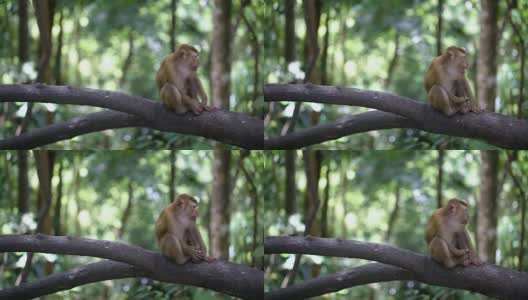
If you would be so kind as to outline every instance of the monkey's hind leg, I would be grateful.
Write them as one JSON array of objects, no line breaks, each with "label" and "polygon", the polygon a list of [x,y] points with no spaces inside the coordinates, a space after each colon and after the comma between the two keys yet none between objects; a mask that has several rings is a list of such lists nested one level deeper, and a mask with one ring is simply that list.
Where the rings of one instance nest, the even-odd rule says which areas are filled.
[{"label": "monkey's hind leg", "polygon": [[188,111],[185,106],[182,100],[182,95],[176,86],[169,83],[165,83],[160,91],[160,97],[165,104],[172,110],[179,114],[182,114]]},{"label": "monkey's hind leg", "polygon": [[165,235],[160,244],[161,252],[164,255],[175,261],[175,262],[179,264],[183,264],[188,261],[190,257],[184,254],[183,247],[177,237],[170,235]]},{"label": "monkey's hind leg", "polygon": [[457,111],[450,101],[448,93],[441,87],[435,84],[429,91],[428,95],[432,107],[437,110],[440,111],[449,117],[455,114]]},{"label": "monkey's hind leg", "polygon": [[451,269],[457,265],[457,260],[452,256],[448,246],[444,240],[440,238],[436,237],[432,239],[429,245],[429,248],[432,259],[444,265],[446,268]]},{"label": "monkey's hind leg", "polygon": [[195,113],[193,114],[199,115],[202,111],[203,113],[203,107],[201,103],[196,99],[190,97],[186,95],[182,95],[182,100],[187,108],[189,109],[187,110],[191,110]]}]

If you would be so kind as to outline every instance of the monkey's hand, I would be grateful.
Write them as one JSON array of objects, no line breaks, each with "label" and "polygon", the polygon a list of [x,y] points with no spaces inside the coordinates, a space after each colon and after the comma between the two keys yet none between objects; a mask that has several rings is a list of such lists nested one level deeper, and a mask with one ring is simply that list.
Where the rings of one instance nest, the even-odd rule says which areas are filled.
[{"label": "monkey's hand", "polygon": [[191,246],[190,254],[191,256],[191,261],[194,262],[198,262],[203,261],[205,256],[204,255],[203,251],[198,247],[193,247]]},{"label": "monkey's hand", "polygon": [[472,254],[474,255],[470,255],[470,258],[471,264],[478,266],[484,265],[483,264],[483,262],[478,258],[476,254]]},{"label": "monkey's hand", "polygon": [[216,258],[215,258],[211,256],[206,256],[204,259],[205,261],[209,263],[212,262],[216,261]]},{"label": "monkey's hand", "polygon": [[207,102],[203,101],[205,102],[202,102],[202,106],[204,110],[209,112],[214,111],[218,110],[217,109],[217,108],[211,105],[212,106],[207,105]]},{"label": "monkey's hand", "polygon": [[458,257],[468,254],[468,250],[466,249],[458,249],[454,247],[453,247],[452,251],[451,251],[453,255]]}]

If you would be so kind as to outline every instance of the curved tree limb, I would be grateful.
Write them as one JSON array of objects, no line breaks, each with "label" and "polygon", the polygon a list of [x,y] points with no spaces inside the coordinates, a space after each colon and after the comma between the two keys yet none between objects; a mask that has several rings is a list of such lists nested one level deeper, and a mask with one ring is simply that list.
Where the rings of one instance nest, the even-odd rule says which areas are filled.
[{"label": "curved tree limb", "polygon": [[510,269],[488,264],[479,267],[473,266],[449,270],[441,266],[426,256],[407,250],[387,245],[349,240],[326,238],[318,238],[310,237],[266,237],[264,242],[265,254],[289,253],[296,254],[300,253],[305,254],[355,258],[365,259],[399,267],[413,272],[417,281],[429,284],[453,288],[463,289],[502,299],[528,299],[528,273],[514,271]]},{"label": "curved tree limb", "polygon": [[419,124],[407,118],[390,113],[379,111],[371,111],[354,115],[332,122],[297,131],[287,135],[270,138],[264,141],[264,149],[297,149],[325,142],[331,140],[335,140],[341,137],[357,133],[365,132],[382,129],[401,128],[419,128]]},{"label": "curved tree limb", "polygon": [[[148,127],[159,130],[199,136],[249,149],[263,149],[263,121],[251,116],[224,110],[204,113],[198,116],[191,113],[181,114],[174,113],[158,102],[153,101],[140,97],[127,95],[123,93],[83,88],[76,88],[68,86],[56,86],[40,84],[26,85],[12,84],[10,85],[0,85],[0,102],[37,102],[63,104],[86,105],[105,108],[132,115],[128,117],[123,114],[107,115],[97,115],[91,114],[58,124],[50,125],[55,126],[51,132],[36,132],[43,140],[60,141],[81,134],[106,129],[136,126]],[[8,138],[0,142],[0,148],[7,149],[32,148],[28,144],[19,142],[13,138]],[[75,135],[67,133],[69,126],[73,126],[70,130],[78,129],[79,125],[84,125],[83,130],[78,130]],[[60,130],[65,138],[58,139],[54,136],[49,136],[56,130]],[[98,125],[99,130],[91,130],[85,123],[86,122]],[[40,143],[36,146],[46,145]],[[111,119],[116,118],[120,120]]]},{"label": "curved tree limb", "polygon": [[377,263],[371,263],[366,265],[356,267],[349,270],[339,272],[329,275],[322,276],[308,280],[302,283],[268,292],[264,295],[266,300],[285,299],[293,300],[294,299],[305,299],[335,292],[357,286],[372,283],[386,282],[391,281],[412,280],[416,279],[412,272],[398,267]]},{"label": "curved tree limb", "polygon": [[39,235],[0,235],[0,252],[11,252],[20,251],[75,255],[98,257],[132,265],[146,271],[154,278],[163,278],[167,281],[206,288],[238,297],[250,299],[262,293],[263,279],[263,272],[243,265],[219,261],[211,263],[205,263],[197,264],[189,263],[178,265],[170,262],[158,252],[151,251],[138,247],[115,242],[80,238]]},{"label": "curved tree limb", "polygon": [[464,115],[459,114],[452,117],[447,117],[433,109],[428,105],[409,98],[388,93],[360,89],[308,84],[265,84],[264,89],[264,99],[268,102],[284,100],[298,102],[313,102],[325,104],[332,104],[358,106],[375,109],[402,116],[415,122],[416,128],[434,133],[481,139],[491,144],[510,149],[528,149],[528,121],[516,119],[511,117],[491,112],[471,113]]},{"label": "curved tree limb", "polygon": [[[107,280],[146,276],[151,276],[147,272],[138,267],[123,263],[106,260],[99,262],[93,263],[62,272],[50,275],[44,278],[36,280],[30,283],[25,283],[19,286],[0,290],[0,299],[32,299],[40,297],[86,284]],[[162,280],[156,278],[157,280],[166,281]]]}]

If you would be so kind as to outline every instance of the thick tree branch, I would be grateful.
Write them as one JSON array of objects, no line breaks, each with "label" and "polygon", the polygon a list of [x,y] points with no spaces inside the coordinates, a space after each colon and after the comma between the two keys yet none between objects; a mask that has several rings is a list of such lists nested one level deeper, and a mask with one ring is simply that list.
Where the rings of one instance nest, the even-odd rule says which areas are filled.
[{"label": "thick tree branch", "polygon": [[329,238],[318,238],[310,237],[266,237],[264,242],[265,254],[289,253],[296,254],[300,253],[305,254],[355,258],[365,259],[399,267],[413,272],[417,281],[435,285],[467,290],[502,299],[528,299],[528,289],[526,285],[528,281],[528,274],[489,264],[478,267],[474,266],[449,270],[432,261],[429,257],[407,250],[387,245]]},{"label": "thick tree branch", "polygon": [[145,276],[149,276],[156,280],[179,283],[175,280],[165,280],[156,278],[140,268],[128,264],[106,260],[99,262],[93,263],[62,272],[50,275],[46,277],[30,283],[25,283],[19,286],[0,290],[0,299],[32,299],[40,297],[86,284],[107,280],[128,278]]},{"label": "thick tree branch", "polygon": [[294,299],[305,299],[339,291],[345,289],[366,284],[400,280],[414,280],[415,278],[412,272],[398,267],[377,263],[372,263],[365,265],[356,267],[350,270],[341,271],[334,274],[321,276],[289,287],[283,288],[268,292],[264,295],[266,300],[285,299],[293,300]]},{"label": "thick tree branch", "polygon": [[[62,123],[51,125],[52,131],[40,131],[34,134],[31,138],[40,137],[41,141],[37,143],[27,138],[20,140],[14,138],[8,138],[0,142],[0,149],[32,148],[45,145],[41,142],[54,142],[66,139],[82,134],[106,129],[142,126],[164,131],[200,136],[249,149],[261,149],[263,145],[263,122],[257,118],[239,113],[222,110],[202,114],[198,116],[188,113],[181,115],[172,112],[158,102],[153,101],[140,97],[127,95],[122,93],[83,88],[77,88],[66,86],[54,86],[41,84],[27,85],[15,84],[11,85],[0,85],[0,102],[37,102],[63,104],[86,105],[110,109],[122,113],[91,114]],[[56,131],[60,132],[63,137],[59,139],[56,135]],[[128,117],[124,113],[132,115]],[[90,127],[95,126],[96,130]]]},{"label": "thick tree branch", "polygon": [[297,131],[287,135],[270,138],[264,141],[264,149],[298,149],[325,142],[330,140],[334,140],[348,135],[375,130],[397,128],[419,128],[419,124],[409,119],[390,113],[379,111],[368,111],[370,112],[361,113],[332,122]]},{"label": "thick tree branch", "polygon": [[196,264],[190,263],[179,265],[170,262],[162,256],[159,252],[149,251],[142,248],[117,242],[68,237],[50,236],[38,234],[36,235],[0,235],[0,252],[13,252],[20,251],[89,256],[98,257],[132,265],[137,267],[147,272],[154,278],[163,278],[167,281],[206,288],[242,298],[252,299],[256,295],[262,294],[263,278],[262,271],[242,265],[218,261],[213,263],[206,263]]},{"label": "thick tree branch", "polygon": [[428,105],[409,98],[388,93],[350,88],[346,88],[308,84],[266,84],[264,88],[264,98],[266,102],[279,101],[310,102],[332,104],[358,106],[376,109],[401,116],[409,119],[416,123],[416,128],[434,133],[481,139],[491,144],[505,148],[518,149],[528,149],[528,121],[516,119],[508,116],[489,112],[485,112],[477,114],[471,113],[464,115],[459,114],[452,117],[448,117],[434,110]]}]

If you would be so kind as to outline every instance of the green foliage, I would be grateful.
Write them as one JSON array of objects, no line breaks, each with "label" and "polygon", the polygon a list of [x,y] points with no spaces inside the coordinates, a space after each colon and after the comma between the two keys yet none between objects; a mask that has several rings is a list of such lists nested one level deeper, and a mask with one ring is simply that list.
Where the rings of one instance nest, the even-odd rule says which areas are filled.
[{"label": "green foliage", "polygon": [[[427,253],[423,229],[429,217],[437,207],[438,151],[323,151],[321,174],[319,182],[319,199],[323,202],[326,169],[330,167],[329,182],[329,195],[327,219],[329,237],[389,244],[420,253]],[[264,219],[266,236],[301,235],[304,229],[303,223],[307,189],[302,151],[297,151],[295,182],[297,186],[296,205],[292,216],[285,216],[285,153],[281,151],[270,151],[265,154],[266,160],[262,185],[266,188]],[[442,199],[445,204],[449,198],[457,197],[468,201],[470,208],[469,232],[475,241],[476,216],[478,207],[480,151],[445,151],[443,165]],[[469,292],[432,286],[412,281],[381,283],[356,287],[325,295],[323,299],[364,299],[370,297],[380,299],[478,299],[475,295]],[[521,198],[511,178],[507,177],[499,197],[500,209],[498,231],[498,265],[517,269],[520,246],[519,240],[521,226],[520,217]],[[362,260],[304,255],[297,276],[297,282],[303,282],[319,275],[330,274],[350,269],[366,262]],[[265,291],[279,288],[286,273],[292,267],[294,255],[282,254],[265,256],[265,264],[270,266],[265,278]],[[511,166],[524,187],[528,183],[522,175],[528,172],[528,158],[525,152],[520,152]],[[314,227],[321,226],[323,217],[320,205]],[[501,162],[507,161],[506,152],[500,152]],[[395,210],[396,199],[399,194],[398,210]],[[498,170],[505,170],[503,164]],[[393,224],[389,222],[394,215]],[[528,266],[525,262],[524,269]]]},{"label": "green foliage", "polygon": [[[169,205],[170,151],[56,151],[54,177],[52,181],[52,205],[50,213],[52,219],[56,219],[55,211],[58,183],[58,164],[63,164],[62,212],[60,218],[63,235],[109,240],[118,240],[151,250],[158,250],[154,235],[154,224],[162,208]],[[260,168],[265,164],[262,152],[253,152],[241,161],[251,178],[251,184],[241,171],[233,183],[230,230],[230,261],[250,265],[255,256],[255,267],[262,268],[263,246],[263,223],[258,217],[257,240],[256,249],[253,249],[254,205],[258,205],[257,217],[263,209],[261,178]],[[20,217],[17,208],[17,151],[2,151],[0,155],[0,169],[13,168],[13,172],[0,172],[0,234],[16,234],[32,232],[36,226],[35,220],[37,208],[36,197],[38,186],[33,152],[28,152],[30,193],[30,213]],[[125,295],[134,299],[217,299],[216,293],[203,289],[156,282],[144,279],[124,279],[82,286],[57,294],[64,298],[97,298],[104,294],[111,295]],[[198,226],[207,245],[208,243],[209,210],[213,181],[213,151],[175,151],[176,163],[175,192],[193,194],[200,202]],[[41,254],[36,253],[29,281],[46,276],[51,263],[55,274],[100,259],[88,257]],[[3,273],[0,288],[12,287],[26,259],[26,253],[7,253],[2,258]],[[130,196],[132,201],[128,218],[123,217]],[[233,162],[240,160],[242,152],[233,151]],[[256,195],[251,189],[254,183]],[[123,229],[123,237],[117,234]]]},{"label": "green foliage", "polygon": [[[60,75],[64,84],[98,89],[115,90],[156,100],[158,96],[155,84],[155,74],[162,59],[170,52],[171,0],[157,1],[108,1],[98,0],[94,1],[56,1],[55,16],[53,26],[51,68],[55,67],[59,29],[59,12],[63,13],[63,37]],[[51,148],[59,149],[212,149],[212,142],[204,138],[159,132],[140,128],[128,128],[89,134],[55,144]],[[38,62],[37,50],[38,42],[38,29],[33,7],[30,0],[28,16],[31,54],[29,62],[23,66],[18,65],[17,49],[18,31],[18,1],[1,1],[0,10],[0,40],[12,42],[0,44],[0,83],[20,83],[35,79]],[[255,87],[254,69],[256,53],[250,46],[251,42],[248,28],[241,22],[232,38],[231,81],[230,110],[255,115],[262,113],[261,77]],[[207,93],[211,99],[211,44],[214,3],[209,1],[177,0],[175,38],[177,44],[190,42],[201,50],[201,66],[198,72]],[[101,110],[96,108],[64,105],[35,104],[30,129],[49,125],[49,110],[53,111],[52,123],[58,123],[80,115]],[[0,121],[0,139],[14,135],[28,106],[25,102],[0,105],[0,114],[9,117]],[[265,16],[262,1],[254,1],[245,9],[248,20],[263,20]],[[251,22],[262,48],[260,32],[264,30],[261,22]],[[235,3],[232,14],[234,19],[239,7]],[[259,52],[259,68],[262,63],[262,51]],[[125,66],[130,55],[130,65]],[[255,88],[257,99],[253,99]]]}]

